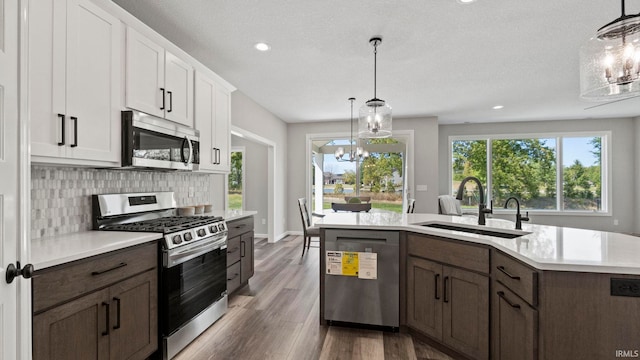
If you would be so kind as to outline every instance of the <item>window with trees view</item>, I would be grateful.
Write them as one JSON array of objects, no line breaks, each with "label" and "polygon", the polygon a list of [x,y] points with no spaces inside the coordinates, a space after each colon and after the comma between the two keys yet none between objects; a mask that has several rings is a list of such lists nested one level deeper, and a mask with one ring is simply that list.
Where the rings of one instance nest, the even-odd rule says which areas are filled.
[{"label": "window with trees view", "polygon": [[[476,176],[486,187],[486,198],[493,200],[494,208],[503,208],[506,199],[512,196],[520,199],[521,207],[532,210],[569,211],[606,211],[606,197],[603,198],[606,175],[603,169],[603,146],[606,142],[607,134],[590,134],[586,136],[571,135],[509,138],[488,136],[481,138],[454,138],[450,141],[452,158],[451,189],[453,195],[457,195],[458,186],[466,176]],[[472,183],[467,183],[462,202],[463,208],[476,208],[479,197],[478,189],[471,189]]]}]

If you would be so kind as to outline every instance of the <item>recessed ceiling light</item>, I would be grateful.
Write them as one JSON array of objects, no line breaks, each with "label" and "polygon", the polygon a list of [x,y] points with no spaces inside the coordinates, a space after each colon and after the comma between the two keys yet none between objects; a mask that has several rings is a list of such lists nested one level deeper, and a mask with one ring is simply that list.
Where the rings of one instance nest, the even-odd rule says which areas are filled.
[{"label": "recessed ceiling light", "polygon": [[266,51],[270,50],[270,46],[268,44],[260,42],[260,43],[255,44],[254,46],[257,50],[262,51]]},{"label": "recessed ceiling light", "polygon": [[494,105],[492,109],[497,110],[502,109],[505,107],[502,105],[496,105],[495,107]]},{"label": "recessed ceiling light", "polygon": [[457,0],[458,3],[464,4],[468,4],[477,1],[475,0]]}]

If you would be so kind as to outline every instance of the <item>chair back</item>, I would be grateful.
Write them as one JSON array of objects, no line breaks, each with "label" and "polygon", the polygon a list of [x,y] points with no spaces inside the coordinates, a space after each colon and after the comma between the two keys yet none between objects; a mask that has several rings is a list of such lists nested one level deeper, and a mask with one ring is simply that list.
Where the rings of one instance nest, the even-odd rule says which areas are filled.
[{"label": "chair back", "polygon": [[414,213],[415,199],[411,198],[407,199],[408,206],[407,207],[407,213]]},{"label": "chair back", "polygon": [[438,195],[439,214],[450,215],[458,215],[458,216],[462,215],[462,211],[460,201],[455,198],[451,195]]},{"label": "chair back", "polygon": [[311,226],[311,223],[309,213],[307,207],[307,203],[306,198],[299,198],[298,200],[304,232],[306,235],[307,229],[307,228]]}]

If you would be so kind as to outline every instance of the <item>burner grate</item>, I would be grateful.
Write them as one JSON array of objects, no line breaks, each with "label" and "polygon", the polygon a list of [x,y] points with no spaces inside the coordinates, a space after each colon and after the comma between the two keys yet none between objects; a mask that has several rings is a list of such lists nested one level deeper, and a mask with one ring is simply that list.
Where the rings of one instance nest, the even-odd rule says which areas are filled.
[{"label": "burner grate", "polygon": [[108,225],[103,227],[102,230],[121,231],[148,232],[161,232],[166,234],[188,229],[209,224],[223,220],[223,217],[204,216],[200,217],[182,216],[171,216],[154,219],[135,222]]}]

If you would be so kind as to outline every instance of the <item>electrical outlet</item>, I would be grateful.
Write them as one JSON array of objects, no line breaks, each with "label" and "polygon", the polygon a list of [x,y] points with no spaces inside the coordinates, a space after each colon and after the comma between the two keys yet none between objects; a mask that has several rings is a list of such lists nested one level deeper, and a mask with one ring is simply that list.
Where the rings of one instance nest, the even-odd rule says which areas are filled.
[{"label": "electrical outlet", "polygon": [[266,219],[262,218],[261,221],[262,225],[265,225],[266,223]]},{"label": "electrical outlet", "polygon": [[416,191],[420,192],[424,192],[428,191],[428,185],[417,185],[416,187]]},{"label": "electrical outlet", "polygon": [[611,290],[611,295],[614,296],[640,297],[640,280],[636,279],[611,278],[610,282]]},{"label": "electrical outlet", "polygon": [[195,192],[194,187],[189,187],[188,190],[188,197],[190,197],[191,198],[195,196]]}]

